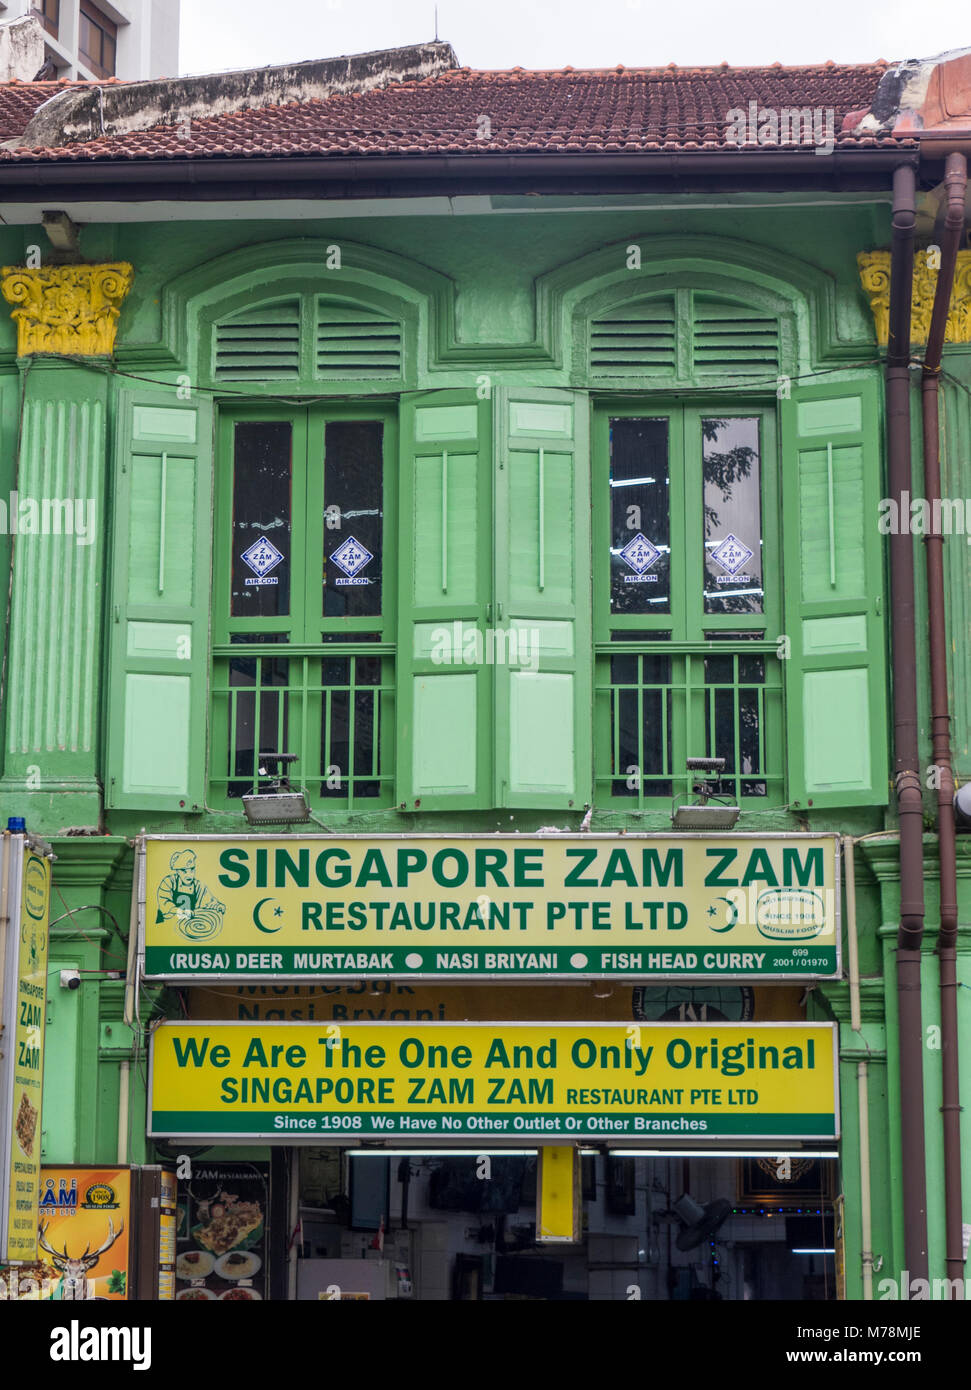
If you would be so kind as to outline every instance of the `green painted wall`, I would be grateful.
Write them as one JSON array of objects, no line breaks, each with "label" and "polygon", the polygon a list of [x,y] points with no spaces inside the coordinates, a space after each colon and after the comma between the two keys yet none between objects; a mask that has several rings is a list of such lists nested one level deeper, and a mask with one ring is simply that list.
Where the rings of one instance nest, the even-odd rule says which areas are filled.
[{"label": "green painted wall", "polygon": [[[61,488],[82,487],[98,498],[102,523],[92,550],[59,576],[19,561],[17,601],[24,605],[6,640],[0,815],[26,814],[30,828],[53,839],[57,852],[53,917],[72,912],[53,928],[44,1154],[50,1161],[109,1162],[117,1156],[119,1064],[133,1061],[129,1158],[144,1156],[144,1058],[134,1058],[122,1022],[122,984],[104,976],[123,967],[130,908],[132,856],[126,838],[141,832],[198,832],[241,828],[239,813],[188,814],[160,805],[103,805],[108,749],[118,735],[122,694],[116,675],[126,573],[118,544],[120,504],[132,482],[120,476],[134,396],[158,391],[175,408],[180,375],[193,388],[185,407],[205,411],[207,362],[199,354],[227,281],[241,298],[272,282],[266,270],[276,257],[292,269],[281,293],[348,285],[377,305],[399,284],[408,351],[403,388],[463,391],[473,399],[478,377],[514,393],[588,388],[572,349],[584,347],[572,316],[578,302],[657,288],[650,269],[662,255],[673,285],[728,284],[722,261],[755,299],[776,296],[790,333],[788,369],[795,375],[851,363],[873,363],[859,374],[881,396],[872,322],[856,273],[856,253],[888,243],[889,200],[834,200],[827,206],[762,197],[666,200],[621,209],[609,198],[599,207],[498,198],[492,215],[380,216],[301,222],[186,222],[85,229],[83,247],[88,258],[131,260],[136,284],[122,312],[114,374],[102,364],[17,364],[13,323],[0,314],[0,498],[12,491],[21,414],[28,428],[21,449],[21,476],[46,480],[45,418],[58,409],[80,447],[52,451]],[[814,991],[811,1013],[840,1019],[849,1296],[860,1292],[857,1062],[869,1062],[873,1252],[884,1264],[874,1283],[902,1263],[893,943],[899,872],[892,847],[857,850],[857,913],[864,1006],[862,1038],[849,1030],[846,985]],[[334,830],[535,830],[552,818],[542,804],[492,809],[486,801],[444,812],[327,814]],[[955,748],[959,773],[971,772],[971,651],[967,648],[967,547],[959,536],[947,544]],[[954,495],[971,496],[971,353],[949,350],[944,366],[958,381],[946,383],[946,479]],[[893,814],[876,794],[871,803],[748,815],[745,829],[834,829],[857,837],[893,827]],[[943,1275],[938,1052],[927,1049],[926,1100],[932,1272]],[[666,814],[596,810],[594,829],[667,829]],[[926,1023],[936,1019],[933,862],[929,852]],[[21,262],[40,230],[2,228],[0,250],[5,265]],[[59,990],[56,971],[67,965],[94,972],[77,993]],[[929,754],[926,655],[920,647],[921,748]],[[962,855],[961,923],[971,924],[971,855]],[[326,269],[321,247],[346,247],[347,276]],[[879,449],[867,465],[871,496],[884,493]],[[922,547],[918,552],[919,634],[926,632]],[[556,802],[552,819],[571,828],[583,811]],[[205,531],[206,500],[200,492],[190,547]],[[130,544],[141,545],[158,520],[149,509]],[[914,398],[915,495],[919,495],[919,411]],[[626,271],[627,247],[642,247],[642,269]],[[141,996],[142,1021],[169,1003]],[[1,573],[9,573],[10,539],[0,533]],[[159,611],[158,621],[186,622],[192,615]],[[967,927],[962,933],[961,975],[967,979]],[[964,1037],[971,1025],[962,991]],[[876,445],[879,419],[867,423]],[[209,653],[195,649],[205,673]]]}]

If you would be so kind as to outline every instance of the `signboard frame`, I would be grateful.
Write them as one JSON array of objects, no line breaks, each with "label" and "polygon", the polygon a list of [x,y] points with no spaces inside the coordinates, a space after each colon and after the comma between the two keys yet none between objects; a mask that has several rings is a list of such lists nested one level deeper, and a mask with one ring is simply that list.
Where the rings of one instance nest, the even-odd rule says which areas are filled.
[{"label": "signboard frame", "polygon": [[[0,1011],[6,1042],[0,1057],[0,1259],[11,1262],[34,1262],[37,1254],[36,1210],[40,1189],[43,1124],[43,1086],[49,967],[49,930],[53,851],[46,842],[26,832],[6,832],[0,840]],[[29,1109],[33,1105],[33,1153],[29,1156],[19,1143],[16,1131],[18,1120],[17,1092]],[[16,1203],[27,1201],[30,1193],[32,1239],[14,1244],[13,1215]],[[31,911],[28,869],[32,859],[43,864],[43,904],[40,913]],[[42,941],[35,964],[31,965],[30,958],[35,952],[35,942],[25,935],[29,919],[38,925]],[[36,1075],[25,1081],[22,1073],[33,1070],[33,1063],[19,1060],[24,1046],[37,1054]],[[32,1172],[18,1180],[16,1169],[19,1148]],[[36,1104],[28,1098],[28,1090],[34,1095]]]},{"label": "signboard frame", "polygon": [[[771,833],[741,832],[734,833],[672,832],[619,834],[615,832],[544,834],[493,834],[425,832],[404,835],[396,833],[286,836],[261,834],[147,835],[137,837],[135,883],[138,923],[137,956],[139,978],[153,981],[185,984],[200,983],[307,982],[312,979],[464,982],[501,980],[505,982],[623,980],[633,984],[659,982],[787,982],[840,979],[842,971],[842,844],[839,832],[792,832]],[[151,971],[146,968],[147,928],[147,842],[189,844],[200,843],[251,844],[256,848],[274,841],[286,841],[295,845],[318,844],[323,847],[346,841],[360,841],[404,847],[442,840],[455,844],[497,845],[504,842],[533,847],[562,842],[633,847],[641,843],[661,841],[674,847],[699,840],[714,845],[735,841],[794,843],[833,842],[833,919],[835,963],[831,971],[808,967],[805,971],[734,971],[591,969],[493,972],[483,968],[450,970],[355,968],[297,972],[287,969],[175,971]],[[452,942],[439,949],[459,951],[461,943]],[[612,933],[611,948],[621,948],[620,938]],[[370,942],[360,950],[374,952],[377,948]],[[699,951],[703,948],[693,944],[683,949]],[[538,948],[523,942],[524,952]],[[675,948],[668,942],[663,949],[670,953]],[[241,951],[238,946],[231,946],[230,954]],[[472,902],[479,894],[469,889]],[[550,943],[557,950],[563,943]]]},{"label": "signboard frame", "polygon": [[[832,1133],[820,1134],[789,1132],[774,1134],[686,1131],[675,1135],[647,1130],[621,1134],[580,1127],[551,1133],[541,1127],[468,1133],[454,1130],[416,1130],[407,1127],[385,1128],[376,1131],[343,1127],[330,1130],[269,1129],[256,1131],[230,1130],[215,1133],[203,1129],[187,1132],[155,1128],[155,1068],[158,1037],[169,1027],[204,1029],[208,1026],[246,1029],[251,1037],[261,1030],[295,1029],[320,1031],[322,1025],[303,1021],[278,1021],[256,1025],[244,1020],[223,1020],[217,1025],[179,1021],[165,1021],[152,1031],[149,1052],[146,1133],[150,1139],[225,1145],[337,1145],[343,1148],[380,1145],[384,1141],[446,1147],[468,1147],[473,1152],[496,1145],[539,1147],[551,1144],[578,1142],[624,1148],[684,1148],[686,1143],[701,1150],[706,1143],[722,1148],[735,1143],[741,1148],[764,1144],[770,1154],[773,1145],[799,1143],[830,1146],[840,1140],[839,1030],[836,1021],[740,1023],[685,1022],[628,1024],[575,1021],[546,1023],[494,1023],[486,1021],[401,1023],[385,1021],[340,1024],[338,1034],[390,1029],[423,1033],[449,1029],[453,1031],[530,1029],[540,1033],[578,1028],[592,1034],[610,1032],[621,1042],[636,1028],[640,1034],[701,1031],[708,1034],[725,1032],[741,1037],[754,1031],[782,1029],[807,1034],[811,1029],[828,1033],[831,1040],[833,1115]],[[440,1105],[429,1116],[441,1114]]]}]

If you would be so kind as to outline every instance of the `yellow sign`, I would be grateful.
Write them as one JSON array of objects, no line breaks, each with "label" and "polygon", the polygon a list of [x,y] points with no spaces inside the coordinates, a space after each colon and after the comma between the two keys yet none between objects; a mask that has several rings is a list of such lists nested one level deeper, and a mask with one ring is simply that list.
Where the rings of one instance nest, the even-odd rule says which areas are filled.
[{"label": "yellow sign", "polygon": [[839,969],[838,856],[836,835],[751,835],[695,836],[673,834],[650,837],[634,835],[287,837],[146,838],[143,842],[145,891],[144,970],[152,978],[575,978],[807,978],[834,975]]},{"label": "yellow sign", "polygon": [[641,1024],[321,1024],[163,1023],[152,1034],[149,1135],[191,1140],[329,1138],[408,1137],[570,1140],[584,1138],[644,1141],[676,1137],[835,1138],[837,1131],[835,1024]]},{"label": "yellow sign", "polygon": [[39,1194],[41,1151],[41,1126],[51,866],[49,859],[35,852],[24,839],[8,837],[8,919],[18,927],[16,942],[8,935],[6,946],[6,1037],[10,1040],[7,1053],[5,1094],[10,1108],[3,1122],[8,1128],[5,1258],[12,1261],[33,1261],[37,1255],[37,1229],[36,1216]]}]

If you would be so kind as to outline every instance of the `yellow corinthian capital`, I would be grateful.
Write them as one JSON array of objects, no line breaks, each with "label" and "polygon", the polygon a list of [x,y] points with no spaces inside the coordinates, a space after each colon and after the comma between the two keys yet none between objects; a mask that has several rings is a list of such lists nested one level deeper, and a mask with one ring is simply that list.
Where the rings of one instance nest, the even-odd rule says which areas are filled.
[{"label": "yellow corinthian capital", "polygon": [[50,266],[36,268],[4,267],[0,273],[0,285],[4,298],[14,306],[10,314],[18,325],[18,356],[42,353],[91,356],[112,354],[120,308],[133,283],[133,267],[127,263],[110,264]]},{"label": "yellow corinthian capital", "polygon": [[[885,346],[888,338],[890,278],[890,251],[861,252],[857,258],[862,286],[868,298],[874,319],[878,344]],[[912,305],[912,342],[927,342],[937,281],[936,254],[928,266],[928,251],[922,250],[915,253]],[[945,342],[954,344],[971,342],[971,251],[959,251],[947,323]]]}]

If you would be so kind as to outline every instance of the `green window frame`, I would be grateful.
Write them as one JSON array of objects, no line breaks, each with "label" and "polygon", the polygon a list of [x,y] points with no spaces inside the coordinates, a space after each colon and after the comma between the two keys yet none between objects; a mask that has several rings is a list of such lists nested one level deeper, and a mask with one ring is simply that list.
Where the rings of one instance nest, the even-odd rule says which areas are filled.
[{"label": "green window frame", "polygon": [[[629,397],[596,401],[593,422],[594,631],[595,676],[594,773],[596,803],[630,811],[657,811],[691,795],[695,776],[686,768],[686,758],[724,756],[727,762],[717,790],[749,810],[775,809],[785,804],[785,728],[780,634],[782,609],[781,506],[775,408],[761,400],[711,397],[702,405]],[[705,518],[711,495],[705,493],[703,465],[707,444],[723,435],[751,438],[756,429],[761,517],[761,612],[706,611],[705,592],[716,609],[721,591],[708,588],[712,560],[706,560]],[[656,519],[669,515],[669,538],[645,573],[660,572],[637,612],[612,611],[612,592],[618,594],[617,487],[631,486],[630,497],[649,498],[640,483],[660,486],[659,478],[633,476],[629,482],[611,476],[614,422],[654,420],[653,438],[667,437],[667,507],[660,503]],[[746,473],[731,449],[723,457],[722,494],[729,502]],[[639,504],[626,510],[624,522],[632,537],[641,532]],[[723,426],[722,421],[757,421],[756,426]],[[709,466],[710,477],[718,478],[718,457]],[[740,450],[751,470],[753,449]]]},{"label": "green window frame", "polygon": [[[296,755],[289,780],[306,791],[312,805],[350,811],[388,808],[392,803],[394,782],[394,675],[396,643],[397,416],[386,402],[317,403],[290,407],[250,404],[221,411],[218,427],[214,520],[212,690],[209,784],[212,807],[240,810],[242,794],[265,788],[275,780],[279,769],[257,755],[272,752]],[[242,541],[233,515],[237,433],[248,425],[289,430],[290,532],[278,548],[290,550],[275,572],[286,577],[287,599],[278,604],[287,611],[246,617],[233,612],[234,585],[238,590]],[[352,510],[345,518],[337,482],[326,483],[329,452],[340,448],[338,426],[374,423],[381,428],[380,611],[372,615],[324,615],[328,593],[337,593],[334,581],[348,582],[329,561],[336,543],[366,523],[375,535],[373,508]],[[284,433],[276,434],[281,459]]]}]

